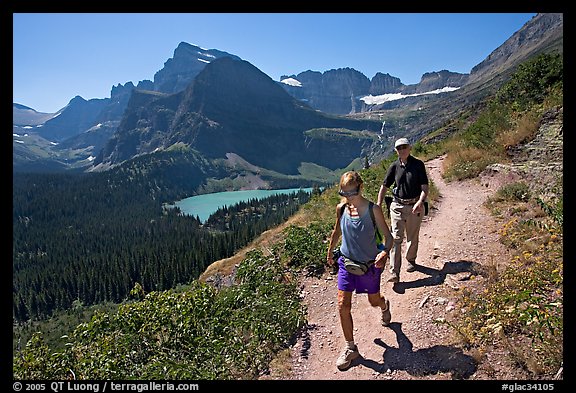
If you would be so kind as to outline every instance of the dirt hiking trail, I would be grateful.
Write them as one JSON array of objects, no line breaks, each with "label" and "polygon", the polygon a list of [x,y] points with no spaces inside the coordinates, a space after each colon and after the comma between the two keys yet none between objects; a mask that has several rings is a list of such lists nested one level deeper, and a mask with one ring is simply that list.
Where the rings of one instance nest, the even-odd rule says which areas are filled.
[{"label": "dirt hiking trail", "polygon": [[[387,327],[381,326],[380,309],[371,307],[365,294],[353,294],[352,309],[355,338],[361,357],[353,361],[349,368],[343,371],[337,370],[335,362],[345,345],[337,313],[337,277],[327,272],[320,278],[307,277],[302,280],[302,296],[308,310],[308,326],[291,348],[290,364],[281,376],[273,372],[265,379],[314,380],[415,380],[486,379],[508,379],[525,378],[511,363],[505,351],[492,351],[484,354],[464,352],[453,330],[446,325],[433,322],[439,318],[450,320],[455,313],[461,313],[456,300],[465,286],[481,286],[486,279],[480,272],[487,267],[498,266],[499,261],[506,261],[506,249],[498,242],[498,224],[482,204],[499,186],[497,179],[485,178],[446,183],[441,177],[443,156],[426,162],[428,172],[439,191],[440,198],[422,222],[416,272],[407,273],[404,258],[399,284],[385,282],[386,270],[381,279],[381,292],[391,303],[392,323]],[[403,256],[407,247],[404,243],[402,250]]]}]

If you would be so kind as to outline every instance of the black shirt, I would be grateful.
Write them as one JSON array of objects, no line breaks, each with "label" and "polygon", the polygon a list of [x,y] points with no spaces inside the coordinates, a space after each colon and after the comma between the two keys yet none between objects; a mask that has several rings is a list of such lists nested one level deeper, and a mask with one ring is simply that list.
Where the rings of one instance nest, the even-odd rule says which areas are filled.
[{"label": "black shirt", "polygon": [[388,169],[383,182],[383,185],[389,189],[395,183],[395,187],[392,191],[395,196],[399,198],[406,199],[419,198],[421,191],[421,185],[429,183],[424,163],[410,154],[407,159],[406,165],[403,165],[399,159],[392,163]]}]

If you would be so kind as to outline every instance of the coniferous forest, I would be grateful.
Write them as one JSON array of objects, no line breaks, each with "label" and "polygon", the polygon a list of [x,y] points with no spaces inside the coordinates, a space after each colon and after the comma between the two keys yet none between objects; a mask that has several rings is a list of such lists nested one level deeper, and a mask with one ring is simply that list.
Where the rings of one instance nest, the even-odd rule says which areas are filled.
[{"label": "coniferous forest", "polygon": [[231,256],[262,232],[283,222],[308,200],[311,195],[302,191],[288,195],[275,195],[264,199],[247,201],[216,212],[204,226],[194,217],[181,214],[178,208],[166,208],[164,204],[189,195],[198,182],[184,166],[172,166],[172,176],[159,176],[160,166],[137,171],[121,169],[89,174],[35,174],[13,173],[13,316],[15,321],[48,318],[54,311],[69,309],[74,301],[89,305],[105,302],[122,302],[137,282],[147,291],[164,290],[188,283],[197,278],[212,261]]}]

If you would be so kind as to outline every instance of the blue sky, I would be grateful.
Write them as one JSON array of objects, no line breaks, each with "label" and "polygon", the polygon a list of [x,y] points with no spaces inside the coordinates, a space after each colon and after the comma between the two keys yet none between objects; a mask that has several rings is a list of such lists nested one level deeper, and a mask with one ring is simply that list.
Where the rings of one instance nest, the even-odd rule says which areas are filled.
[{"label": "blue sky", "polygon": [[154,75],[173,54],[180,41],[211,49],[217,49],[234,54],[251,63],[276,81],[283,75],[297,74],[307,70],[324,72],[331,69],[349,67],[361,72],[370,79],[379,71],[399,78],[405,85],[418,83],[423,73],[444,70],[467,73],[532,18],[536,13],[176,13],[13,13],[13,102],[28,106],[40,112],[56,112],[78,95],[86,99],[109,98],[112,86],[146,79],[153,80]]}]

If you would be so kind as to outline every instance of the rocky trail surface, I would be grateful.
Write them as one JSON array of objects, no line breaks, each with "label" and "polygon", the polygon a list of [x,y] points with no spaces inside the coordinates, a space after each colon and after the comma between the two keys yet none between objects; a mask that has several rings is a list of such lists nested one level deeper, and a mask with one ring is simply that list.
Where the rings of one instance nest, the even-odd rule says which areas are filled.
[{"label": "rocky trail surface", "polygon": [[508,253],[498,240],[498,224],[483,204],[501,183],[501,179],[487,177],[471,180],[446,183],[441,176],[444,156],[425,162],[429,173],[441,196],[424,220],[421,229],[417,271],[407,274],[404,261],[399,284],[386,283],[384,273],[381,279],[381,291],[391,304],[392,323],[387,327],[381,326],[379,309],[370,306],[365,294],[353,295],[352,308],[355,340],[361,355],[347,370],[339,371],[334,364],[345,345],[337,312],[337,277],[327,272],[320,278],[308,277],[302,280],[302,296],[308,310],[308,325],[291,349],[290,364],[282,375],[274,375],[274,371],[266,378],[298,380],[441,380],[464,379],[528,379],[512,362],[507,351],[495,349],[487,353],[467,352],[460,343],[456,334],[447,324],[435,323],[439,319],[450,320],[454,314],[462,312],[456,300],[465,287],[481,287],[485,282],[488,269],[500,268]]}]

